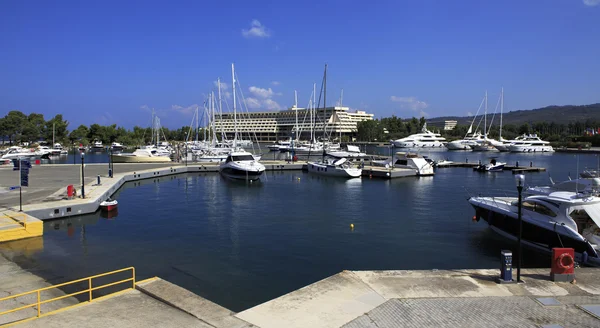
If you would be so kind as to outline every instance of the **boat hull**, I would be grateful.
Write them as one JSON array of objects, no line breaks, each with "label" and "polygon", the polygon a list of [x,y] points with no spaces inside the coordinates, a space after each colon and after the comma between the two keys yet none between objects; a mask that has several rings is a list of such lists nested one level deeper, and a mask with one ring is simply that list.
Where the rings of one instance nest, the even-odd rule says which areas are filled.
[{"label": "boat hull", "polygon": [[397,148],[441,148],[445,147],[445,144],[441,142],[409,142],[397,141],[393,141],[392,144]]},{"label": "boat hull", "polygon": [[[522,219],[522,242],[528,246],[544,252],[551,252],[553,248],[573,248],[580,259],[583,252],[587,252],[589,257],[588,265],[600,266],[600,260],[591,245],[585,241],[574,238],[570,236],[553,231],[527,221]],[[511,240],[516,240],[519,232],[519,223],[518,219],[506,214],[497,212],[483,206],[477,205],[470,201],[471,205],[475,208],[476,212],[475,217],[477,221],[484,219],[494,231]]]},{"label": "boat hull", "polygon": [[538,146],[518,145],[512,145],[508,147],[508,148],[510,152],[523,152],[527,153],[536,152],[554,152],[554,150],[552,146]]},{"label": "boat hull", "polygon": [[264,171],[255,171],[243,170],[231,167],[220,168],[220,174],[227,178],[238,180],[242,180],[255,181],[260,179],[260,177]]},{"label": "boat hull", "polygon": [[309,173],[317,174],[325,176],[329,176],[349,178],[356,178],[362,176],[362,169],[358,168],[352,168],[354,167],[347,168],[337,167],[333,165],[327,165],[319,163],[308,163],[307,166]]},{"label": "boat hull", "polygon": [[470,145],[466,143],[458,142],[450,142],[446,144],[446,148],[449,150],[470,150],[472,149]]}]

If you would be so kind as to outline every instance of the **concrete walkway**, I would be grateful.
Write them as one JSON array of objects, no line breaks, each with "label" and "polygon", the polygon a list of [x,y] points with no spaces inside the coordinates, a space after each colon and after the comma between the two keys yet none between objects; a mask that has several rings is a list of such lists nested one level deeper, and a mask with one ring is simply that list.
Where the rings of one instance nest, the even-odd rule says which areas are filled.
[{"label": "concrete walkway", "polygon": [[80,306],[17,325],[14,327],[42,327],[46,328],[57,327],[67,327],[90,328],[102,327],[121,328],[129,327],[134,328],[159,327],[172,328],[188,327],[211,328],[213,327],[182,311],[159,301],[137,290],[131,290],[123,293]]},{"label": "concrete walkway", "polygon": [[[527,269],[522,271],[522,277],[527,283],[506,285],[496,283],[495,279],[499,274],[499,270],[392,271],[345,271],[278,298],[239,313],[237,317],[262,328],[277,327],[339,327],[348,324],[348,327],[396,327],[400,326],[415,327],[475,327],[490,326],[539,327],[540,323],[559,324],[565,327],[600,327],[600,320],[580,307],[588,305],[600,305],[600,282],[598,269],[585,268],[576,270],[577,284],[550,282],[548,269]],[[540,297],[558,298],[571,305],[562,305],[561,310],[566,316],[555,315],[536,301]],[[485,317],[488,308],[504,309],[492,311]],[[517,307],[521,313],[517,315],[511,314]],[[494,324],[484,324],[485,318],[490,321]]]}]

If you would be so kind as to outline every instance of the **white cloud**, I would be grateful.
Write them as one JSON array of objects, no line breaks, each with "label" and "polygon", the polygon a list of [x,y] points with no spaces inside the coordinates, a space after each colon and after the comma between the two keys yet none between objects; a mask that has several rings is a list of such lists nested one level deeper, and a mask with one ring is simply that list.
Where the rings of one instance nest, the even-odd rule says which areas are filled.
[{"label": "white cloud", "polygon": [[196,109],[196,108],[200,106],[198,104],[194,104],[186,107],[178,105],[173,105],[171,106],[171,110],[186,115],[191,115]]},{"label": "white cloud", "polygon": [[257,99],[255,98],[250,97],[246,98],[246,103],[248,107],[252,109],[256,109],[261,107],[261,102]]},{"label": "white cloud", "polygon": [[140,106],[140,110],[147,111],[151,110],[150,109],[148,105],[145,104]]},{"label": "white cloud", "polygon": [[270,83],[274,86],[279,86],[281,83],[278,81],[273,81]]},{"label": "white cloud", "polygon": [[416,97],[405,97],[391,96],[390,99],[391,101],[400,103],[400,107],[402,108],[409,109],[415,111],[422,111],[422,110],[427,108],[429,106],[426,102],[418,100]]},{"label": "white cloud", "polygon": [[421,110],[420,112],[419,110],[419,117],[429,117],[429,114],[428,113]]},{"label": "white cloud", "polygon": [[274,95],[278,95],[270,88],[267,89],[254,86],[250,86],[249,88],[249,92],[253,95],[258,98],[267,99],[273,97]]},{"label": "white cloud", "polygon": [[583,3],[587,6],[596,6],[600,4],[600,0],[583,0]]},{"label": "white cloud", "polygon": [[249,108],[256,109],[260,108],[264,109],[273,110],[279,110],[283,107],[277,103],[272,97],[281,95],[281,93],[276,93],[270,88],[262,88],[255,86],[250,86],[248,89],[251,95],[250,97],[246,98],[246,103]]},{"label": "white cloud", "polygon": [[249,29],[242,29],[242,35],[247,38],[251,38],[255,37],[258,38],[266,38],[270,37],[271,33],[265,26],[261,24],[261,22],[255,19],[251,22]]}]

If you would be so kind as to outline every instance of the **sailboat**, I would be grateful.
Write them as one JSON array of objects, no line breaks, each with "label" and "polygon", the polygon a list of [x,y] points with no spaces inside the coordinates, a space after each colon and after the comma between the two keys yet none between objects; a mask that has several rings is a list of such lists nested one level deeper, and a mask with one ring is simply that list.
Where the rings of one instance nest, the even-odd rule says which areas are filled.
[{"label": "sailboat", "polygon": [[[476,146],[479,141],[483,139],[483,135],[478,131],[473,134],[473,126],[481,108],[486,100],[482,98],[482,101],[470,125],[468,130],[463,139],[455,140],[447,143],[446,146],[449,150],[472,150],[472,146]],[[476,131],[481,123],[481,118],[478,124],[475,129]]]},{"label": "sailboat", "polygon": [[237,147],[237,139],[238,135],[237,126],[236,81],[234,64],[232,62],[232,89],[233,101],[234,123],[234,131],[233,150],[228,155],[225,161],[219,165],[219,173],[223,176],[231,179],[253,181],[258,180],[265,170],[265,166],[257,161],[252,154]]},{"label": "sailboat", "polygon": [[485,101],[484,124],[484,136],[482,140],[478,140],[476,144],[472,146],[471,147],[473,151],[491,151],[496,150],[496,149],[488,138],[487,118],[488,100],[488,94],[486,90],[485,97]]},{"label": "sailboat", "polygon": [[[308,172],[310,173],[331,176],[351,178],[360,177],[362,173],[362,168],[358,167],[355,167],[348,163],[346,158],[326,158],[325,148],[323,151],[323,156],[321,161],[315,161],[307,163]],[[324,108],[324,115],[326,110],[326,90],[327,64],[325,64],[325,68],[323,82]],[[325,135],[326,129],[324,125],[323,131]]]}]

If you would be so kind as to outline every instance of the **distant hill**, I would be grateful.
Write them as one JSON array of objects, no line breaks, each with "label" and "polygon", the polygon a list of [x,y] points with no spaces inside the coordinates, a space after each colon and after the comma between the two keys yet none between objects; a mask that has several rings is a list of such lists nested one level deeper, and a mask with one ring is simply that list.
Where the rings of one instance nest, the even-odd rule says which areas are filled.
[{"label": "distant hill", "polygon": [[[576,106],[572,105],[558,106],[551,106],[530,110],[520,110],[504,113],[503,120],[504,124],[521,124],[529,122],[533,123],[538,122],[552,122],[566,124],[573,122],[584,122],[590,120],[600,121],[600,102],[595,104]],[[457,120],[459,125],[468,125],[473,120],[473,116],[469,117],[447,116],[427,119],[427,121],[437,126],[448,120]],[[490,113],[487,114],[489,118]]]}]

